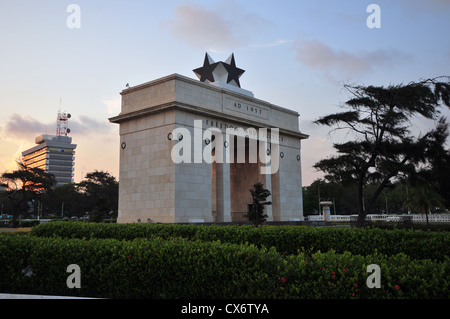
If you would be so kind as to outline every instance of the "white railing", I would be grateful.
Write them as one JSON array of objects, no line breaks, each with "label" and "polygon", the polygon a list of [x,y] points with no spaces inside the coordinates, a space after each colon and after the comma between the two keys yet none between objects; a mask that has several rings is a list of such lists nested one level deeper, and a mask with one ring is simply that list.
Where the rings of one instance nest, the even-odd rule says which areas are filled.
[{"label": "white railing", "polygon": [[[426,214],[396,215],[380,215],[370,214],[366,216],[366,220],[373,220],[388,221],[397,222],[401,221],[403,216],[412,216],[412,222],[426,222]],[[428,222],[450,222],[450,214],[444,214],[428,214]],[[330,215],[329,218],[330,221],[349,221],[352,219],[356,219],[358,215]],[[305,216],[305,220],[312,221],[324,221],[323,215],[310,215],[306,217]]]}]

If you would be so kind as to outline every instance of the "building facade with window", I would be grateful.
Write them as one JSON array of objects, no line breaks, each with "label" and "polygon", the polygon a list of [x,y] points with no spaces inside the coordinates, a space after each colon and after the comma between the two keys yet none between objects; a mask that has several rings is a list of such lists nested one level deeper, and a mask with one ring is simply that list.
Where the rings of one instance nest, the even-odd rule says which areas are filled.
[{"label": "building facade with window", "polygon": [[36,167],[42,169],[47,173],[50,173],[54,175],[58,186],[74,182],[75,154],[76,144],[72,144],[72,138],[67,136],[60,136],[44,134],[35,138],[35,142],[37,145],[23,152],[22,153],[22,160],[25,165],[32,168]]}]

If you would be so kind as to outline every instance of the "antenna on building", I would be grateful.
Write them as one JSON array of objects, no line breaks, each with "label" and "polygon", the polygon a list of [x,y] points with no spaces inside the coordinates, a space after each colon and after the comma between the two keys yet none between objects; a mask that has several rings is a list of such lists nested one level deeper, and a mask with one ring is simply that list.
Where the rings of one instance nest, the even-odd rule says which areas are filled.
[{"label": "antenna on building", "polygon": [[59,109],[57,119],[57,130],[56,135],[59,136],[67,136],[68,133],[70,133],[70,129],[68,127],[68,119],[72,118],[70,113],[62,112]]}]

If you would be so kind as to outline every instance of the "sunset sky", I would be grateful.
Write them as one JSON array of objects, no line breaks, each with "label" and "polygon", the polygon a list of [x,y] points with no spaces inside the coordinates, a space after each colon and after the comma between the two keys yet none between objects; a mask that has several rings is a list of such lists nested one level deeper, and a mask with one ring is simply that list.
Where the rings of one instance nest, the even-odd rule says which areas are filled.
[{"label": "sunset sky", "polygon": [[[17,168],[15,163],[22,151],[34,145],[34,138],[42,133],[55,134],[58,109],[73,114],[69,124],[73,141],[77,145],[75,167],[75,182],[80,181],[85,174],[97,169],[119,176],[119,144],[118,125],[110,124],[107,119],[120,113],[120,93],[128,82],[132,86],[175,73],[197,79],[192,70],[201,66],[206,52],[216,61],[223,61],[234,52],[237,67],[247,70],[240,79],[242,88],[253,92],[256,98],[297,111],[300,115],[300,130],[311,137],[302,143],[303,184],[308,185],[322,174],[312,167],[316,162],[332,153],[332,143],[340,140],[336,136],[328,134],[329,129],[312,124],[319,117],[340,110],[339,105],[349,98],[342,85],[350,83],[380,85],[397,84],[450,74],[450,0],[328,1],[301,1],[297,0],[263,1],[259,0],[231,1],[69,0],[1,0],[0,5],[0,173]],[[368,28],[366,21],[371,13],[365,10],[372,2],[381,8],[381,28]],[[71,3],[80,7],[79,28],[70,28],[66,21],[73,13],[66,10]],[[417,121],[411,124],[418,135],[433,126],[432,122]],[[442,113],[448,117],[450,113],[448,109]]]}]

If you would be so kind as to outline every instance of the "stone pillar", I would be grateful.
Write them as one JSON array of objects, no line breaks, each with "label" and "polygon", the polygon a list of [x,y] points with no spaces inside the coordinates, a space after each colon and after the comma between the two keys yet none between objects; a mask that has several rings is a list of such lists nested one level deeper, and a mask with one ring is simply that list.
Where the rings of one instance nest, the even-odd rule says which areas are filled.
[{"label": "stone pillar", "polygon": [[274,221],[274,217],[272,212],[273,210],[273,200],[274,190],[272,187],[272,174],[263,174],[263,172],[268,173],[265,168],[271,165],[270,158],[270,150],[267,142],[259,142],[258,147],[258,155],[260,174],[260,181],[264,184],[264,188],[270,191],[271,195],[267,199],[267,201],[272,201],[272,205],[265,205],[265,212],[267,216],[267,221]]},{"label": "stone pillar", "polygon": [[280,209],[280,220],[289,221],[299,221],[303,220],[302,199],[301,167],[298,159],[299,153],[299,148],[287,145],[287,138],[285,138],[286,145],[280,145],[278,154],[280,161],[279,169]]},{"label": "stone pillar", "polygon": [[323,218],[324,221],[329,221],[330,219],[330,207],[333,203],[330,201],[322,201],[319,203],[322,208]]},{"label": "stone pillar", "polygon": [[231,212],[230,189],[230,163],[216,163],[216,217],[216,222],[231,222]]}]

